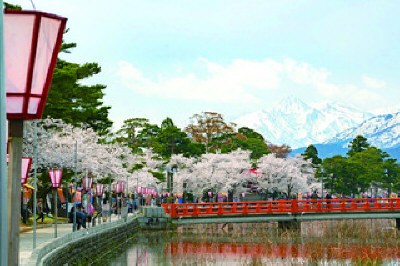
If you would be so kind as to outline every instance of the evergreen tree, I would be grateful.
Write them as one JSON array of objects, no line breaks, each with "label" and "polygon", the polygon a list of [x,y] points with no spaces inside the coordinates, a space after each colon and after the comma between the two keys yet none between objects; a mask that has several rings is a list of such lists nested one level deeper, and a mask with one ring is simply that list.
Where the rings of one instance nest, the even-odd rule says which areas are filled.
[{"label": "evergreen tree", "polygon": [[[72,63],[62,59],[58,58],[53,76],[52,84],[49,92],[48,97],[44,111],[43,117],[49,116],[53,118],[58,118],[75,126],[79,126],[85,124],[92,128],[101,135],[108,133],[112,123],[108,117],[108,112],[111,107],[103,105],[104,90],[106,86],[101,84],[91,85],[82,85],[81,81],[96,74],[100,73],[101,69],[97,63],[86,63],[81,65],[76,63]],[[61,48],[61,52],[70,53],[69,49],[77,47],[75,43],[64,43]]]},{"label": "evergreen tree", "polygon": [[238,133],[243,135],[247,137],[248,138],[259,139],[263,141],[264,141],[264,137],[259,133],[254,131],[254,130],[247,127],[242,127],[238,129]]},{"label": "evergreen tree", "polygon": [[366,138],[361,135],[359,135],[351,141],[348,147],[349,147],[349,152],[348,150],[347,155],[351,157],[352,156],[357,153],[362,151],[366,149],[370,146]]},{"label": "evergreen tree", "polygon": [[185,132],[182,132],[179,128],[175,126],[171,118],[167,118],[162,121],[160,133],[157,135],[156,142],[157,145],[153,145],[153,150],[165,158],[170,158],[174,154],[182,154],[187,157],[192,156],[199,156],[204,153],[205,149],[204,145],[200,143],[192,143]]},{"label": "evergreen tree", "polygon": [[21,6],[17,5],[10,4],[6,2],[4,2],[3,5],[5,9],[16,10],[22,10]]},{"label": "evergreen tree", "polygon": [[251,159],[258,159],[262,157],[264,155],[271,153],[262,135],[252,129],[245,127],[243,127],[238,129],[238,133],[236,134],[238,146],[238,148],[251,151]]},{"label": "evergreen tree", "polygon": [[324,170],[324,187],[330,189],[332,192],[347,195],[358,192],[355,180],[351,175],[349,169],[347,158],[339,155],[329,158],[325,158],[322,163],[322,166]]},{"label": "evergreen tree", "polygon": [[389,193],[391,193],[393,188],[394,189],[398,191],[400,190],[400,165],[398,164],[396,159],[390,158],[384,162],[384,174],[381,181],[383,185],[383,186],[387,188]]},{"label": "evergreen tree", "polygon": [[318,152],[315,146],[311,144],[311,145],[308,146],[302,155],[304,159],[312,159],[312,163],[314,166],[318,165],[322,163],[322,161],[318,156]]},{"label": "evergreen tree", "polygon": [[357,152],[352,156],[347,159],[347,164],[349,172],[349,178],[353,179],[356,187],[361,191],[367,191],[371,184],[372,183],[380,183],[384,174],[384,158],[386,155],[379,149],[375,147],[368,147],[367,149]]},{"label": "evergreen tree", "polygon": [[159,131],[158,126],[150,124],[148,118],[132,118],[124,120],[122,127],[116,132],[116,136],[115,141],[130,148],[133,153],[139,153],[142,151],[141,148],[148,147],[148,143],[150,143],[152,139],[156,137]]},{"label": "evergreen tree", "polygon": [[167,118],[162,121],[161,125],[161,129],[156,139],[157,145],[153,147],[155,152],[159,154],[165,158],[170,158],[172,154],[176,154],[183,153],[184,147],[191,141],[187,137],[185,133],[175,126],[171,118]]}]

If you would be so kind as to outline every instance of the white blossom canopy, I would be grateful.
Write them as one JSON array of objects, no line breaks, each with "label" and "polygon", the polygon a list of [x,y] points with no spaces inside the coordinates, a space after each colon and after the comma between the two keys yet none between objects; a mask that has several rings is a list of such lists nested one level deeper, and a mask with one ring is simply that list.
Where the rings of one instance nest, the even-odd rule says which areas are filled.
[{"label": "white blossom canopy", "polygon": [[[38,153],[38,158],[37,163],[31,166],[39,170],[44,170],[54,168],[62,168],[77,172],[80,178],[88,173],[97,178],[102,178],[111,176],[117,179],[125,179],[129,174],[124,165],[130,153],[129,149],[115,144],[100,144],[98,135],[90,128],[84,128],[74,127],[59,120],[53,119],[46,119],[34,122],[26,122],[26,126],[24,141],[24,156],[28,156],[34,158],[34,149],[36,146]],[[37,123],[37,139],[35,144],[35,127],[34,123]]]},{"label": "white blossom canopy", "polygon": [[[99,136],[90,128],[74,127],[59,120],[51,119],[46,119],[35,122],[26,122],[26,126],[24,141],[24,156],[34,157],[34,146],[38,149],[38,162],[32,166],[41,169],[62,168],[77,172],[80,178],[89,173],[97,178],[112,177],[117,180],[127,180],[128,191],[132,191],[139,186],[146,187],[150,186],[154,187],[160,182],[150,172],[158,172],[175,170],[173,176],[174,192],[181,192],[185,190],[199,195],[210,188],[215,192],[228,192],[241,193],[247,190],[246,186],[249,182],[264,190],[275,190],[287,193],[308,191],[316,185],[314,178],[314,170],[310,161],[306,161],[301,157],[277,158],[271,154],[263,156],[258,162],[258,174],[248,174],[248,170],[252,167],[249,151],[237,150],[227,154],[205,154],[198,158],[187,158],[180,155],[173,155],[169,162],[166,166],[161,158],[150,150],[146,150],[143,154],[132,154],[129,148],[115,144],[99,144]],[[37,142],[35,143],[33,123],[37,123]],[[132,170],[136,164],[142,164],[143,168]]]},{"label": "white blossom canopy", "polygon": [[181,192],[184,190],[184,186],[186,183],[186,191],[201,195],[205,190],[211,189],[215,192],[239,191],[243,189],[241,185],[245,182],[242,173],[251,167],[250,156],[250,152],[246,151],[238,150],[227,154],[203,154],[199,159],[187,158],[180,156],[172,157],[168,167],[177,166],[177,170],[174,174],[174,192]]},{"label": "white blossom canopy", "polygon": [[300,156],[284,158],[276,158],[276,156],[272,154],[268,154],[259,159],[258,163],[258,167],[261,174],[257,175],[255,182],[257,183],[259,187],[265,190],[275,190],[279,192],[283,192],[289,194],[293,192],[297,193],[309,191],[314,184],[314,169],[310,160],[306,161]]}]

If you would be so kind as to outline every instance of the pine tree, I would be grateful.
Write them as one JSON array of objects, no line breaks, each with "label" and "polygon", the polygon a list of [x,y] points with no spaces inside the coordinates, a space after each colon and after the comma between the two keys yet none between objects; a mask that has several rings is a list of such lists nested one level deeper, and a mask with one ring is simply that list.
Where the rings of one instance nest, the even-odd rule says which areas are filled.
[{"label": "pine tree", "polygon": [[[108,112],[111,107],[103,105],[104,90],[106,86],[101,84],[91,85],[82,85],[81,81],[96,74],[100,73],[101,67],[96,63],[86,63],[81,65],[76,63],[72,63],[62,59],[58,58],[55,71],[54,71],[52,83],[44,111],[43,117],[49,116],[53,118],[63,119],[62,120],[75,126],[79,126],[85,124],[92,128],[101,135],[108,133],[112,123],[108,117]],[[77,47],[75,43],[64,43],[60,52],[70,53],[69,49]]]},{"label": "pine tree", "polygon": [[361,135],[359,135],[351,141],[348,147],[349,147],[349,152],[348,150],[347,155],[351,157],[352,156],[357,153],[367,149],[369,147],[370,147],[369,143],[367,142],[367,138],[366,138]]},{"label": "pine tree", "polygon": [[322,163],[322,161],[318,156],[318,152],[315,146],[311,144],[311,145],[308,146],[302,155],[304,159],[312,159],[312,163],[314,166],[318,165]]}]

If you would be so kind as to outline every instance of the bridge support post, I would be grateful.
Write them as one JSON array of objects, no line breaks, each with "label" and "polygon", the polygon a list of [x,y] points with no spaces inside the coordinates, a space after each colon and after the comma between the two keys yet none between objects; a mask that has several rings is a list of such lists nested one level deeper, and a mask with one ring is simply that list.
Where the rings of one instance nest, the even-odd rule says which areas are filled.
[{"label": "bridge support post", "polygon": [[400,218],[396,218],[396,227],[399,231],[400,229]]},{"label": "bridge support post", "polygon": [[281,229],[300,229],[301,225],[301,222],[297,220],[292,220],[290,221],[279,221],[278,224],[278,228]]}]

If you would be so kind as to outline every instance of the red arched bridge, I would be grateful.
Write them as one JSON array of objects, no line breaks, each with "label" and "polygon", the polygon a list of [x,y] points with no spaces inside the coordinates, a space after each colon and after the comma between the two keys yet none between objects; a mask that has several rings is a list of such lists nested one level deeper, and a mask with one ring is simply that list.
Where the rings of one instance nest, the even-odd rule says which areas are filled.
[{"label": "red arched bridge", "polygon": [[166,213],[179,224],[192,223],[227,223],[250,222],[256,222],[306,220],[348,219],[395,219],[400,225],[400,198],[356,198],[352,199],[301,199],[265,201],[239,202],[199,203],[171,204],[163,204]]}]

